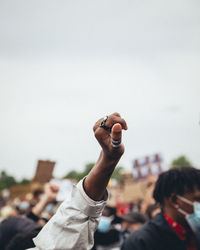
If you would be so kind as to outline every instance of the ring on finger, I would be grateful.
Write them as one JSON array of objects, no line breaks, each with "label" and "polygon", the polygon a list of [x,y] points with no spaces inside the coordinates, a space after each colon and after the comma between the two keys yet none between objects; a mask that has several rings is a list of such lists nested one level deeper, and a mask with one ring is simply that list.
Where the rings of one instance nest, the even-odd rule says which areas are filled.
[{"label": "ring on finger", "polygon": [[105,116],[99,127],[104,129],[105,130],[110,132],[111,131],[111,127],[109,127],[105,125],[108,118],[108,116]]},{"label": "ring on finger", "polygon": [[117,148],[121,146],[121,139],[116,140],[112,139],[111,142],[112,147]]}]

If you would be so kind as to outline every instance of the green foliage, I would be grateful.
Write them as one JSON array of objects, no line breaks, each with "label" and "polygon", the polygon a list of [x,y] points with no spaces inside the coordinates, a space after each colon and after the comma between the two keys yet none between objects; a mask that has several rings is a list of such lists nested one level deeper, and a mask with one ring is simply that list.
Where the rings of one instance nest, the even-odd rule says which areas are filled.
[{"label": "green foliage", "polygon": [[[70,171],[64,178],[74,179],[78,181],[80,180],[87,175],[88,175],[88,174],[91,170],[95,164],[95,163],[91,162],[93,163],[90,163],[86,164],[86,165],[83,171],[79,172],[78,172],[74,170]],[[121,174],[121,173],[123,169],[123,167],[119,166],[120,167],[116,167],[113,173],[112,178],[117,180],[117,182],[121,182],[122,181]]]},{"label": "green foliage", "polygon": [[192,163],[186,158],[188,157],[182,156],[179,157],[173,160],[170,166],[171,168],[176,167],[184,167],[182,166],[192,167]]},{"label": "green foliage", "polygon": [[94,163],[90,163],[86,164],[86,165],[83,171],[82,172],[78,172],[74,170],[70,171],[66,176],[63,177],[65,178],[74,179],[78,181],[82,179],[84,176],[88,175],[88,174],[93,167],[94,165]]},{"label": "green foliage", "polygon": [[122,178],[121,174],[124,169],[122,166],[117,166],[114,171],[112,175],[112,178],[116,180],[118,182],[122,182]]},{"label": "green foliage", "polygon": [[30,180],[29,180],[25,178],[23,179],[21,180],[23,181],[21,181],[17,184],[24,185],[30,184]]},{"label": "green foliage", "polygon": [[6,171],[1,171],[0,174],[0,191],[4,189],[8,189],[12,186],[19,185],[26,185],[30,183],[30,180],[24,178],[24,180],[23,178],[20,182],[16,182],[18,181],[12,176],[7,174]]},{"label": "green foliage", "polygon": [[87,164],[86,164],[85,168],[81,175],[81,179],[82,178],[87,175],[88,175],[91,170],[95,164],[96,163],[89,163]]},{"label": "green foliage", "polygon": [[8,174],[4,171],[3,170],[0,174],[0,190],[2,190],[10,187],[17,184],[17,182],[14,177],[7,175]]},{"label": "green foliage", "polygon": [[65,178],[78,180],[79,178],[79,173],[76,171],[73,170],[69,172],[69,174],[68,172],[66,176],[63,177]]}]

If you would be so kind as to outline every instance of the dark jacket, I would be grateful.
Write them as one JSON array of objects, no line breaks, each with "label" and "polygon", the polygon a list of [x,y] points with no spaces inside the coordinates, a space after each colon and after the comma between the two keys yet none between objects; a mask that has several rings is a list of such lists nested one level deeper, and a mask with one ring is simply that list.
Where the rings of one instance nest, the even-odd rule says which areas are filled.
[{"label": "dark jacket", "polygon": [[[129,237],[124,243],[122,247],[122,250],[186,250],[183,243],[178,237],[177,235],[169,225],[165,218],[162,214],[159,214],[156,216],[150,221],[145,224],[138,230],[132,233]],[[197,242],[198,247],[197,250],[200,250],[200,233],[197,235],[195,235]]]}]

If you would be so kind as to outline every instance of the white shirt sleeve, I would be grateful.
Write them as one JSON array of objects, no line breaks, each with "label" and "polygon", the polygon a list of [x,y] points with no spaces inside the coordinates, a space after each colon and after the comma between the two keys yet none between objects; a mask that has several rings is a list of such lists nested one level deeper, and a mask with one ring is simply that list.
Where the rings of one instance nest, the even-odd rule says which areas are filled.
[{"label": "white shirt sleeve", "polygon": [[83,188],[83,179],[77,185],[73,187],[71,199],[70,201],[64,201],[59,208],[56,213],[43,228],[37,236],[33,240],[36,246],[35,250],[90,250],[92,247],[94,242],[93,237],[97,227],[99,219],[108,198],[108,194],[105,195],[104,200],[100,201],[95,201],[88,197]]}]

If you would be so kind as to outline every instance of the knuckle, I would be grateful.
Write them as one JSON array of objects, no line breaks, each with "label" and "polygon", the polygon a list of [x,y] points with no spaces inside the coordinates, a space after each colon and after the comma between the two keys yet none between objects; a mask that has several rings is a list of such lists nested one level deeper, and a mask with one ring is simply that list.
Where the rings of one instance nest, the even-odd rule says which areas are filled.
[{"label": "knuckle", "polygon": [[99,126],[99,122],[98,124],[99,121],[95,123],[93,127],[93,131],[95,132]]},{"label": "knuckle", "polygon": [[120,114],[117,112],[115,112],[111,115],[118,116],[120,117]]},{"label": "knuckle", "polygon": [[95,129],[94,134],[94,135],[98,140],[99,136],[99,132],[98,129]]},{"label": "knuckle", "polygon": [[95,133],[96,129],[96,123],[93,127],[93,130]]},{"label": "knuckle", "polygon": [[122,118],[122,122],[125,126],[126,122],[124,119],[123,120]]}]

